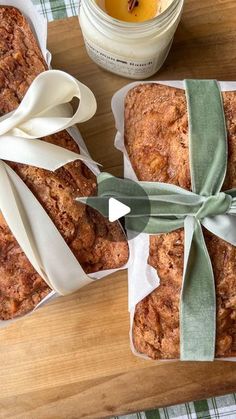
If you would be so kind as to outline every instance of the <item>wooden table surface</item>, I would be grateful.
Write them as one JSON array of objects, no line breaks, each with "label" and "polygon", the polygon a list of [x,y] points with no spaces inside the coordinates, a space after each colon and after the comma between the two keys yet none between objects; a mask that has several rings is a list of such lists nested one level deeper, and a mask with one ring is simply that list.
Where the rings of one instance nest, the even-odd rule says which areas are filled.
[{"label": "wooden table surface", "polygon": [[[129,346],[128,332],[129,328],[129,316],[127,310],[127,276],[125,272],[116,274],[82,290],[75,295],[58,299],[31,316],[14,324],[0,332],[0,418],[46,419],[99,418],[160,406],[164,406],[228,393],[236,391],[236,364],[228,362],[202,363],[160,362],[145,361],[132,355]],[[186,0],[184,14],[168,59],[160,72],[156,75],[156,79],[215,78],[222,80],[236,80],[236,0]],[[64,70],[77,77],[94,91],[98,102],[98,112],[94,118],[80,127],[85,140],[94,159],[101,162],[105,169],[117,175],[122,175],[122,156],[112,147],[115,131],[110,106],[111,97],[115,91],[127,83],[127,80],[102,71],[87,58],[77,18],[49,23],[49,47],[53,54],[53,66]]]}]

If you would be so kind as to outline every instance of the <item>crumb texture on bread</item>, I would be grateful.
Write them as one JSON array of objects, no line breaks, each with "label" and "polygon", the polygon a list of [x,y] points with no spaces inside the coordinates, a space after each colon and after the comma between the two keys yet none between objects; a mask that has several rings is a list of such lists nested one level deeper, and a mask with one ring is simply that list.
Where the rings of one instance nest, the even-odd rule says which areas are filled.
[{"label": "crumb texture on bread", "polygon": [[[128,246],[119,223],[110,223],[97,212],[81,204],[75,202],[76,196],[84,196],[96,194],[97,185],[95,175],[78,159],[76,162],[70,163],[54,172],[25,165],[7,162],[24,181],[45,209],[80,263],[87,273],[108,269],[121,267],[128,261]],[[10,7],[0,7],[0,116],[16,109],[34,78],[47,68],[34,36],[27,21],[17,9]],[[7,226],[4,218],[0,215],[0,319],[5,320],[25,314],[34,308],[51,290],[34,269]],[[66,131],[58,133],[41,139],[79,153],[79,147]]]},{"label": "crumb texture on bread", "polygon": [[[130,160],[139,180],[146,181],[156,181],[169,183],[191,190],[188,139],[188,121],[185,94],[183,90],[157,84],[151,83],[139,85],[129,91],[125,103],[125,144]],[[150,247],[149,264],[155,268],[160,278],[160,286],[138,304],[135,311],[133,329],[133,339],[136,350],[154,359],[170,359],[179,358],[179,303],[183,271],[184,237],[183,228],[171,233],[150,237]],[[228,243],[215,236],[204,229],[204,235],[212,263],[215,277],[217,304],[217,324],[216,357],[225,357],[236,356],[236,248]],[[228,134],[228,167],[223,190],[236,187],[236,92],[224,92],[223,98]]]},{"label": "crumb texture on bread", "polygon": [[0,115],[3,115],[15,109],[19,104],[31,83],[38,74],[46,70],[46,64],[29,25],[23,15],[17,9],[10,7],[0,7]]}]

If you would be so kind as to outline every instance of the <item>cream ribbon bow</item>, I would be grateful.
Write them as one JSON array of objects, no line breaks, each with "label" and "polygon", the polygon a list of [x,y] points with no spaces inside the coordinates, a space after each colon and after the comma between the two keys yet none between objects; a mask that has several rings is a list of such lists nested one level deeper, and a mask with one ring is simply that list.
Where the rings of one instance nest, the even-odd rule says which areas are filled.
[{"label": "cream ribbon bow", "polygon": [[[83,122],[91,118],[96,111],[96,100],[92,92],[84,85],[66,73],[56,70],[50,70],[42,73],[34,80],[18,108],[14,111],[0,118],[0,159],[7,160],[30,165],[53,171],[64,165],[77,159],[87,162],[92,162],[89,158],[54,145],[36,139],[58,132],[78,123]],[[52,289],[63,295],[71,293],[94,280],[87,276],[54,224],[41,205],[17,174],[4,162],[0,160],[0,209],[10,229],[29,260],[37,272]],[[74,97],[79,99],[79,105],[74,113],[69,103]]]}]

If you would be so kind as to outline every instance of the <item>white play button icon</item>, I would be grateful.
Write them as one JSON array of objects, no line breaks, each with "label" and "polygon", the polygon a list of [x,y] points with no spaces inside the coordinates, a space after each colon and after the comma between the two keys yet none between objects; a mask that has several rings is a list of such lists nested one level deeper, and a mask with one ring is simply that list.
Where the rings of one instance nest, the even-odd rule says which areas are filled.
[{"label": "white play button icon", "polygon": [[131,212],[131,211],[130,207],[122,203],[114,198],[110,198],[109,201],[109,221],[112,222],[117,221],[117,220]]}]

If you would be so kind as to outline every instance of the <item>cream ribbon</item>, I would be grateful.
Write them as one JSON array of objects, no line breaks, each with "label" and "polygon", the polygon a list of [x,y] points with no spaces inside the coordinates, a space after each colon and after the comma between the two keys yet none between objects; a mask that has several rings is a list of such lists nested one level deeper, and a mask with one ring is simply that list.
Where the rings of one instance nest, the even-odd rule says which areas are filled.
[{"label": "cream ribbon", "polygon": [[[14,111],[0,118],[0,159],[7,160],[30,165],[53,171],[66,164],[79,159],[85,162],[93,162],[90,158],[75,153],[61,147],[46,143],[37,139],[63,130],[77,123],[86,121],[92,117],[96,111],[96,100],[92,92],[84,85],[66,73],[56,70],[48,70],[41,74],[34,80],[18,108]],[[84,273],[84,271],[46,212],[28,188],[16,173],[4,162],[0,160],[0,209],[11,231],[34,268],[49,286],[52,289],[63,295],[71,293],[94,280]],[[74,98],[79,98],[79,103],[74,113],[69,103]]]}]

